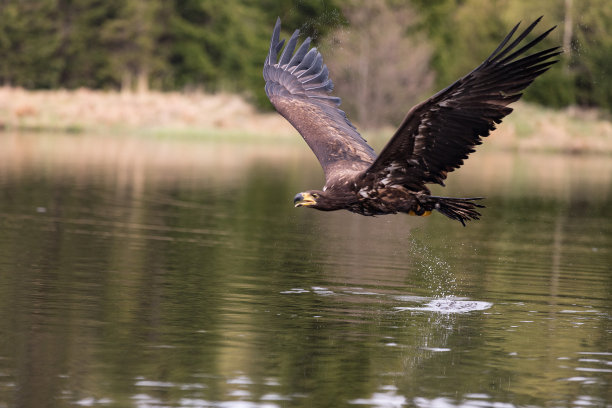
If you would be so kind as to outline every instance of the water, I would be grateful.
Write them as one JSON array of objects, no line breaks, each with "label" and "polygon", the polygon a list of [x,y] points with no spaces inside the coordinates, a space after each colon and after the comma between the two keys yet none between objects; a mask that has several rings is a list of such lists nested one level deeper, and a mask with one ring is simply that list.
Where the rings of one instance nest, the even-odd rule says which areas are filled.
[{"label": "water", "polygon": [[438,214],[423,219],[401,215],[368,218],[342,212],[324,213],[291,207],[294,193],[321,185],[322,176],[314,159],[303,145],[257,146],[54,135],[4,137],[0,157],[0,407],[206,407],[239,408],[314,407],[415,407],[612,406],[612,216],[612,163],[608,157],[579,157],[478,152],[463,169],[450,177],[445,194],[488,197],[482,220],[464,227]]}]

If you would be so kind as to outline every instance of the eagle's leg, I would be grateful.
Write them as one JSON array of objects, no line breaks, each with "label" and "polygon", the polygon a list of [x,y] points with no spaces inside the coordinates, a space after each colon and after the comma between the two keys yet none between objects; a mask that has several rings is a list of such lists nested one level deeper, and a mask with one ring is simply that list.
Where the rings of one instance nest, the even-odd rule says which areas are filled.
[{"label": "eagle's leg", "polygon": [[413,209],[409,210],[408,214],[412,216],[427,216],[431,215],[432,211],[432,209],[426,209],[423,207],[417,204],[417,206],[412,208]]},{"label": "eagle's leg", "polygon": [[478,220],[481,214],[475,208],[484,208],[484,205],[477,204],[474,201],[483,199],[482,197],[468,198],[455,198],[431,196],[427,200],[429,205],[424,206],[437,211],[452,219],[454,219],[460,222],[465,226],[465,222],[471,220]]}]

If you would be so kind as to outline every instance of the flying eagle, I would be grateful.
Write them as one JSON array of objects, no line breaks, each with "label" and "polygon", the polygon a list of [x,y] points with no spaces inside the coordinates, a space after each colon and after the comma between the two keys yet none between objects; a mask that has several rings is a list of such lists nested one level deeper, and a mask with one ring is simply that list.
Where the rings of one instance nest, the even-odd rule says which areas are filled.
[{"label": "flying eagle", "polygon": [[435,210],[465,225],[466,220],[479,219],[480,213],[475,209],[484,207],[474,202],[482,198],[453,198],[432,196],[426,184],[435,183],[443,185],[448,173],[460,167],[474,149],[513,109],[507,106],[521,97],[524,89],[538,76],[544,73],[556,60],[550,59],[562,53],[558,46],[525,56],[523,55],[548,35],[555,26],[524,45],[518,46],[540,21],[541,16],[513,40],[520,23],[515,26],[490,56],[473,71],[410,110],[393,136],[378,156],[360,135],[340,107],[340,98],[330,95],[333,85],[321,55],[316,48],[310,48],[310,38],[306,38],[296,52],[299,30],[295,31],[277,60],[285,41],[279,39],[281,26],[279,17],[272,35],[270,49],[264,65],[265,92],[277,111],[295,127],[315,154],[323,169],[326,181],[322,190],[310,190],[296,194],[293,205],[328,211],[344,209],[367,216],[400,213],[423,216]]}]

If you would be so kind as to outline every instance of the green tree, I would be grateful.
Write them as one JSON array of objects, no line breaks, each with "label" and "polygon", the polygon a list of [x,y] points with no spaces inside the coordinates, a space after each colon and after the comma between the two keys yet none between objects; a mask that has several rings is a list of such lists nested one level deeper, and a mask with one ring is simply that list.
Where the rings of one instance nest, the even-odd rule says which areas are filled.
[{"label": "green tree", "polygon": [[[332,32],[350,26],[340,7],[349,4],[338,0],[167,0],[5,0],[0,2],[0,83],[31,88],[77,87],[138,89],[181,89],[200,88],[212,92],[224,90],[252,96],[259,106],[270,107],[264,94],[261,70],[267,51],[271,31],[277,16],[282,18],[285,38],[297,27],[318,46]],[[436,88],[444,87],[472,69],[490,53],[513,25],[521,19],[525,25],[541,15],[545,17],[538,32],[557,23],[557,28],[538,49],[564,44],[565,52],[560,61],[526,90],[525,99],[553,106],[576,104],[602,107],[612,111],[612,83],[607,80],[612,62],[612,8],[608,7],[608,0],[540,0],[411,0],[412,7],[419,15],[415,24],[405,21],[393,22],[410,36],[421,31],[426,33],[432,50],[431,64],[436,73]],[[354,32],[367,32],[366,22],[352,22]],[[406,7],[405,0],[385,0],[391,8]],[[325,58],[333,57],[336,50],[332,49]]]},{"label": "green tree", "polygon": [[168,36],[168,43],[170,47],[170,58],[174,71],[175,85],[181,87],[190,86],[204,86],[207,90],[216,91],[222,89],[237,90],[246,82],[244,77],[250,74],[249,70],[254,68],[255,53],[265,56],[264,33],[260,27],[261,17],[256,8],[244,4],[237,0],[229,0],[222,2],[207,0],[179,0],[174,2],[174,8],[170,21]]},{"label": "green tree", "polygon": [[0,56],[0,82],[9,85],[16,85],[31,88],[53,88],[61,85],[61,74],[66,62],[59,57],[58,52],[61,42],[61,37],[58,22],[58,6],[56,0],[25,0],[23,1],[11,1],[0,3]]},{"label": "green tree", "polygon": [[125,0],[119,8],[116,17],[107,21],[101,28],[101,37],[109,47],[111,64],[121,76],[121,90],[131,90],[135,87],[140,91],[148,91],[150,75],[164,64],[155,51],[161,32],[159,21],[159,12],[161,8],[161,0]]},{"label": "green tree", "polygon": [[309,36],[313,39],[315,44],[331,30],[336,28],[340,25],[346,25],[347,21],[343,14],[341,7],[346,5],[346,1],[332,0],[321,1],[319,0],[304,0],[300,1],[290,0],[261,0],[258,4],[264,14],[266,22],[263,24],[270,32],[277,17],[281,18],[283,23],[283,27],[289,32],[297,28],[301,30],[302,35]]},{"label": "green tree", "polygon": [[123,0],[64,0],[59,3],[59,19],[60,39],[61,43],[58,49],[58,55],[65,63],[62,70],[60,80],[61,86],[69,88],[85,87],[92,88],[104,88],[116,85],[119,79],[111,64],[110,53],[100,35],[99,28],[104,26],[110,20],[116,17],[117,12]]},{"label": "green tree", "polygon": [[571,72],[574,76],[576,85],[576,102],[581,105],[592,106],[600,106],[612,111],[612,83],[610,79],[612,72],[612,12],[608,2],[600,0],[591,0],[587,2],[574,2],[576,22],[572,44],[570,63]]},{"label": "green tree", "polygon": [[[545,16],[538,29],[527,38],[533,38],[544,30],[555,25],[559,26],[537,49],[541,49],[561,45],[564,32],[563,22],[566,14],[564,3],[558,0],[544,0],[536,2],[524,0],[435,0],[431,1],[413,0],[424,16],[423,22],[436,49],[434,53],[433,64],[437,74],[437,87],[446,86],[473,69],[490,54],[513,26],[521,20],[523,28],[541,15]],[[546,74],[535,81],[525,93],[525,99],[551,106],[565,106],[575,102],[576,85],[573,74],[567,68],[569,61],[567,57],[560,57],[562,61],[551,68]]]},{"label": "green tree", "polygon": [[306,1],[296,3],[290,0],[277,1],[229,0],[222,2],[214,0],[174,0],[170,13],[168,34],[165,40],[170,52],[169,59],[173,72],[173,87],[184,88],[201,87],[212,92],[223,90],[245,93],[253,97],[258,106],[270,107],[263,90],[261,74],[262,65],[268,50],[270,34],[277,16],[283,20],[283,25],[288,31],[300,27],[304,34],[320,38],[327,32],[330,25],[344,22],[339,10],[332,2]]}]

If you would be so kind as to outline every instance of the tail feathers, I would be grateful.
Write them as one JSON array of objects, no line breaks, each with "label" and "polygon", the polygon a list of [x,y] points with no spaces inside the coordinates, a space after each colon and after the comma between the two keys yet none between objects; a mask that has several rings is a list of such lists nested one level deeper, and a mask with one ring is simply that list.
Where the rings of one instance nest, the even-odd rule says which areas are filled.
[{"label": "tail feathers", "polygon": [[463,226],[465,226],[465,222],[471,220],[478,220],[481,214],[475,208],[484,208],[484,205],[476,204],[474,201],[483,199],[483,197],[467,198],[430,197],[437,199],[434,209],[450,218],[461,222]]}]

